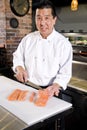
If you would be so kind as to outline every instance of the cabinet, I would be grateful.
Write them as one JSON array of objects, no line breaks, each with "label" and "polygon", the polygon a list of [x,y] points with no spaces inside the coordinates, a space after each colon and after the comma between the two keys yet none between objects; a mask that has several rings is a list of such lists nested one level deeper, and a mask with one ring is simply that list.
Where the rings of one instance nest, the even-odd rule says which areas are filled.
[{"label": "cabinet", "polygon": [[85,62],[87,62],[87,33],[63,33],[64,36],[68,38],[72,45],[73,49],[73,60]]},{"label": "cabinet", "polygon": [[68,86],[68,88],[64,91],[62,95],[64,100],[71,102],[73,105],[73,109],[74,107],[73,111],[69,116],[65,117],[65,123],[66,127],[65,130],[78,130],[76,129],[80,130],[84,130],[87,129],[87,93],[80,91],[77,90]]}]

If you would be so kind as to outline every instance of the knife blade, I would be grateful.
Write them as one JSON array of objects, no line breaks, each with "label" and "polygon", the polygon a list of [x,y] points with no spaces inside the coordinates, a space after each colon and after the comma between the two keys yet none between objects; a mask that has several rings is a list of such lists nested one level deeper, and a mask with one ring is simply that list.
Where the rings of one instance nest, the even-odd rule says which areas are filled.
[{"label": "knife blade", "polygon": [[25,82],[25,84],[30,86],[36,89],[42,89],[40,86],[35,84],[28,80],[29,81]]}]

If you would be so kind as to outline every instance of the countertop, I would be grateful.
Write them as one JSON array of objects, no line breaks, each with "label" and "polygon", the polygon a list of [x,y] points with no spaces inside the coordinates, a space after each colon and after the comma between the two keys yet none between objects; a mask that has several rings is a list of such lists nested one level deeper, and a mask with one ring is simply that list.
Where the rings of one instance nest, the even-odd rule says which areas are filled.
[{"label": "countertop", "polygon": [[80,79],[76,77],[72,77],[68,85],[70,85],[68,86],[76,89],[87,93],[87,80]]}]

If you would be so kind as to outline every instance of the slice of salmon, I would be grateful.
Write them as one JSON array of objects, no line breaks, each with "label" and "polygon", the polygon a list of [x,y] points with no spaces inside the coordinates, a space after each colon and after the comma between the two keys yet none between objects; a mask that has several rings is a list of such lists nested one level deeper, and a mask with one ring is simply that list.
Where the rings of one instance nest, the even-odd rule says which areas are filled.
[{"label": "slice of salmon", "polygon": [[29,90],[21,90],[21,91],[17,100],[20,101],[24,101],[26,98],[28,91]]},{"label": "slice of salmon", "polygon": [[44,90],[38,90],[38,97],[45,99],[47,99],[48,101],[49,95],[48,90],[46,89],[42,89]]},{"label": "slice of salmon", "polygon": [[42,89],[44,90],[38,90],[38,93],[37,98],[34,103],[35,103],[35,105],[39,106],[43,106],[41,107],[46,106],[47,102],[49,98],[48,90],[46,89]]},{"label": "slice of salmon", "polygon": [[16,89],[8,96],[8,100],[11,101],[17,100],[20,94],[21,90],[20,89]]},{"label": "slice of salmon", "polygon": [[34,101],[36,94],[35,92],[32,92],[29,98],[29,101],[32,102]]},{"label": "slice of salmon", "polygon": [[45,105],[46,107],[47,100],[44,100],[39,98],[35,101],[35,105],[44,107]]}]

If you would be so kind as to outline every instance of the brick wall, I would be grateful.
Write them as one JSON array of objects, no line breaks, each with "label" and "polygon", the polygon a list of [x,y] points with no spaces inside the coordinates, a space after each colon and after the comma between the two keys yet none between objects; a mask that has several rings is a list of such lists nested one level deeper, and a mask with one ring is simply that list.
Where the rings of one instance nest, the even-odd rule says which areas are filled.
[{"label": "brick wall", "polygon": [[2,46],[6,44],[6,26],[5,13],[5,0],[0,0],[0,47],[4,47]]},{"label": "brick wall", "polygon": [[[31,32],[32,28],[32,0],[29,0],[30,4],[30,8],[28,14],[22,17],[20,17],[16,16],[11,10],[10,5],[10,0],[0,0],[0,46],[3,42],[6,46],[6,59],[3,60],[6,60],[6,66],[12,66],[12,59],[13,59],[12,55],[15,50],[17,47],[19,43],[22,38],[23,37],[27,34]],[[16,18],[18,20],[18,24],[19,23],[17,28],[13,28],[10,26],[10,22],[11,18]]]}]

